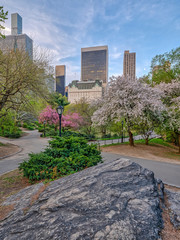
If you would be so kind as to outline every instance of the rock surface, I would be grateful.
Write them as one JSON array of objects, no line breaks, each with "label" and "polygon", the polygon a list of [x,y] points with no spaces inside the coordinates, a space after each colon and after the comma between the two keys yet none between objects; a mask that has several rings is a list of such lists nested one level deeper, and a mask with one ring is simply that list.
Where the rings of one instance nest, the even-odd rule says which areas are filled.
[{"label": "rock surface", "polygon": [[171,190],[167,190],[166,188],[165,192],[167,196],[169,205],[168,207],[170,211],[169,210],[170,216],[171,221],[176,229],[180,229],[180,191],[175,192]]},{"label": "rock surface", "polygon": [[28,240],[43,239],[47,239],[76,240],[74,239],[88,240],[92,239],[99,240],[140,240],[138,239],[148,240],[159,239],[159,233],[162,227],[162,223],[161,210],[159,206],[159,200],[158,185],[153,173],[135,163],[133,163],[126,159],[121,159],[103,163],[80,172],[60,179],[53,182],[45,188],[42,183],[37,185],[28,187],[17,194],[9,197],[3,205],[14,205],[14,210],[1,222],[0,235],[0,239],[7,240],[24,239]]}]

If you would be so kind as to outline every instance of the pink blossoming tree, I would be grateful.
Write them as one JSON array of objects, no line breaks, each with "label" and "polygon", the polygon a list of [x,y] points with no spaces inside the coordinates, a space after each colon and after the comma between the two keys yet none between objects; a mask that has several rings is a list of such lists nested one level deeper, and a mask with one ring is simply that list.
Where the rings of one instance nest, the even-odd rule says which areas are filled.
[{"label": "pink blossoming tree", "polygon": [[49,106],[48,106],[40,113],[39,117],[39,121],[40,123],[44,123],[44,121],[50,125],[55,125],[56,127],[59,123],[59,116],[55,109],[53,109]]},{"label": "pink blossoming tree", "polygon": [[[84,122],[83,118],[80,114],[76,113],[70,113],[72,114],[62,115],[62,127],[65,128],[71,128],[75,130],[79,129],[79,128],[83,123]],[[50,125],[55,125],[55,127],[56,129],[59,124],[59,116],[56,110],[51,108],[52,107],[48,106],[40,113],[39,120],[40,123],[44,123],[44,121]]]},{"label": "pink blossoming tree", "polygon": [[79,129],[79,128],[83,123],[84,121],[82,116],[77,113],[70,113],[72,114],[63,115],[62,118],[62,127],[71,128],[75,130]]}]

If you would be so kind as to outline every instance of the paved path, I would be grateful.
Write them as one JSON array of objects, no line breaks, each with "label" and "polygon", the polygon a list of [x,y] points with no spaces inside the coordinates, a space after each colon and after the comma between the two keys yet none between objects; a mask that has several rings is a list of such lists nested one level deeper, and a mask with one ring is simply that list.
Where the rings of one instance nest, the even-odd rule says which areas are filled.
[{"label": "paved path", "polygon": [[[103,140],[93,141],[89,142],[92,143],[96,143],[102,146],[102,145],[106,145],[118,143],[121,143],[121,138],[117,139]],[[133,136],[133,138],[134,140],[138,140],[143,139],[143,136],[141,135],[136,135],[138,136]],[[157,138],[161,136],[154,133],[151,134],[149,139],[156,138]],[[123,142],[129,142],[129,137],[125,138],[123,138]]]},{"label": "paved path", "polygon": [[28,154],[34,152],[32,153],[37,153],[44,149],[48,144],[49,139],[40,137],[40,133],[36,130],[32,131],[25,131],[29,134],[26,136],[22,137],[18,139],[10,139],[1,138],[0,136],[0,142],[5,143],[9,142],[16,145],[20,146],[23,150],[21,152],[10,157],[5,158],[1,160],[0,161],[0,175],[2,175],[2,174],[15,169],[18,168],[19,164],[20,163],[24,161],[26,159],[28,159]]},{"label": "paved path", "polygon": [[[48,141],[49,139],[39,137],[40,134],[36,130],[34,131],[26,131],[30,134],[28,135],[18,139],[12,140],[7,140],[3,138],[0,138],[0,142],[6,143],[9,142],[18,145],[24,149],[19,153],[13,156],[0,160],[0,175],[9,171],[16,169],[19,165],[19,163],[26,159],[28,159],[28,154],[32,152],[37,153],[44,149],[44,147],[48,145]],[[151,160],[143,159],[132,157],[127,156],[127,157],[121,155],[109,153],[102,152],[102,155],[105,161],[121,158],[125,158],[129,159],[154,172],[156,178],[160,178],[165,183],[179,187],[180,187],[180,165],[161,162],[159,162]],[[104,144],[103,141],[99,144]]]},{"label": "paved path", "polygon": [[180,164],[174,164],[163,162],[155,161],[151,160],[143,159],[116,154],[104,152],[102,152],[102,154],[104,161],[112,160],[114,159],[125,158],[130,160],[139,164],[143,167],[148,169],[154,172],[155,176],[155,177],[160,179],[165,183],[171,185],[176,186],[180,188]]}]

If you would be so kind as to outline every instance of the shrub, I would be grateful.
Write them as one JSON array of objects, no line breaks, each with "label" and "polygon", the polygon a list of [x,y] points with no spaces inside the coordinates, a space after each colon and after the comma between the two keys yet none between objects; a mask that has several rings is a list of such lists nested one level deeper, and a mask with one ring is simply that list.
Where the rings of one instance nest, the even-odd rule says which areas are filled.
[{"label": "shrub", "polygon": [[88,145],[87,140],[81,137],[76,137],[72,136],[70,137],[54,137],[54,139],[49,142],[49,147],[45,149],[45,151],[38,154],[30,154],[30,158],[28,162],[24,161],[24,162],[20,164],[19,169],[23,171],[24,176],[30,178],[28,179],[32,182],[36,180],[53,179],[74,173],[83,169],[89,167],[96,165],[101,162],[101,158],[100,151],[98,151],[96,144]]},{"label": "shrub", "polygon": [[27,123],[23,123],[23,128],[27,128],[28,126],[28,124]]}]

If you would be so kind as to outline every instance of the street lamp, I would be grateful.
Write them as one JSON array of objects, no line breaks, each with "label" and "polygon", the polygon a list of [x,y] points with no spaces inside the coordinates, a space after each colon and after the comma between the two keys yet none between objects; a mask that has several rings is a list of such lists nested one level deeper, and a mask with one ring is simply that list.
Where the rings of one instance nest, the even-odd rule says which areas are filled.
[{"label": "street lamp", "polygon": [[61,106],[58,106],[57,110],[59,117],[59,136],[61,136],[61,121],[63,110],[63,106],[59,105]]},{"label": "street lamp", "polygon": [[46,134],[45,133],[45,127],[46,121],[44,121],[44,138]]},{"label": "street lamp", "polygon": [[123,143],[123,126],[124,122],[123,121],[121,122],[122,126],[122,132],[121,139],[121,143]]}]

